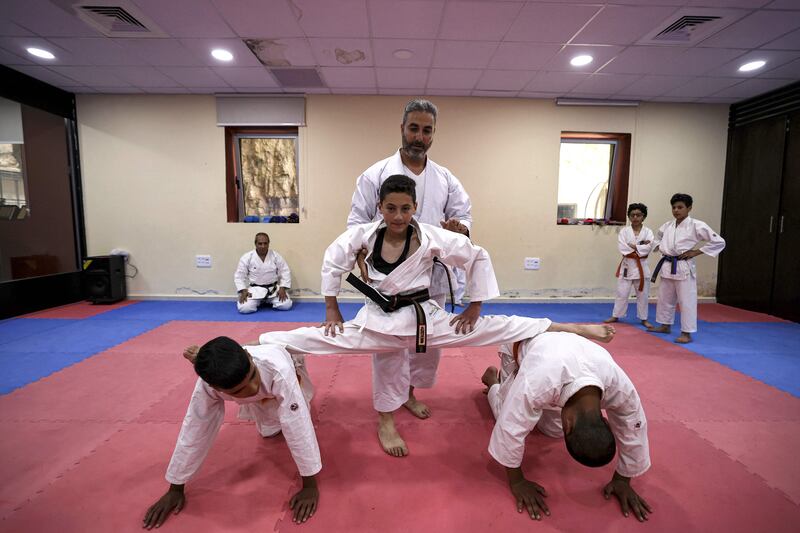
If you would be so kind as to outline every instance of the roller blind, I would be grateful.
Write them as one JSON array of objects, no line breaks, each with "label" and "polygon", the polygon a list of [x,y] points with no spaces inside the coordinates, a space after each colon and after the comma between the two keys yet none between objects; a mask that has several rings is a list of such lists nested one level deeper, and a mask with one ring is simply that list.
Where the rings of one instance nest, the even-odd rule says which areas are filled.
[{"label": "roller blind", "polygon": [[2,98],[0,98],[0,144],[23,144],[23,133],[21,111],[21,107],[19,103]]}]

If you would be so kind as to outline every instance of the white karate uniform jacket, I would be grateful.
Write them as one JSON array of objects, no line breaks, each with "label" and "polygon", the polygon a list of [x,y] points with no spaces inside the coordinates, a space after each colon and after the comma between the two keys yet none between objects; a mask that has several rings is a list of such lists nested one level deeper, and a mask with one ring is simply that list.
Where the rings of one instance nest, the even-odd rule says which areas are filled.
[{"label": "white karate uniform jacket", "polygon": [[298,380],[296,368],[292,358],[286,350],[276,346],[244,346],[251,355],[261,377],[261,388],[257,394],[249,398],[234,398],[216,390],[198,378],[166,475],[166,480],[173,484],[185,484],[198,470],[209,452],[223,421],[225,412],[224,401],[232,401],[247,407],[246,412],[257,424],[273,422],[276,401],[280,428],[301,476],[313,476],[321,470],[321,457],[306,398]]},{"label": "white karate uniform jacket", "polygon": [[262,285],[268,285],[277,282],[278,287],[291,288],[291,273],[288,264],[278,252],[270,249],[263,262],[255,250],[245,253],[240,259],[234,277],[234,281],[237,292],[249,288],[251,284]]},{"label": "white karate uniform jacket", "polygon": [[520,366],[516,376],[512,373],[505,378],[500,394],[505,394],[489,445],[489,453],[502,465],[512,468],[520,467],[523,459],[526,438],[536,425],[545,410],[559,412],[570,397],[583,387],[596,386],[602,390],[601,408],[605,409],[611,429],[617,441],[618,459],[616,471],[627,478],[641,475],[650,467],[649,446],[647,434],[647,421],[638,395],[631,381],[606,350],[594,343],[577,335],[560,332],[547,332],[521,343],[519,349]]},{"label": "white karate uniform jacket", "polygon": [[[653,231],[643,225],[637,238],[631,226],[625,226],[620,231],[618,237],[618,250],[623,255],[622,264],[620,268],[620,277],[629,280],[636,280],[640,279],[639,270],[635,259],[631,258],[625,258],[624,256],[636,251],[640,257],[648,256],[653,248],[654,236]],[[644,277],[649,279],[650,275],[650,269],[647,259],[640,259]],[[628,243],[636,243],[635,248],[630,247]],[[647,244],[638,244],[642,241],[651,241]]]},{"label": "white karate uniform jacket", "polygon": [[[385,295],[412,293],[430,287],[433,267],[433,257],[438,257],[445,264],[466,270],[469,290],[473,301],[485,301],[499,296],[499,290],[489,255],[483,248],[475,245],[465,236],[429,224],[419,223],[412,219],[411,224],[419,236],[421,246],[387,276],[372,267],[372,255],[378,229],[386,224],[382,221],[357,225],[350,228],[336,239],[327,249],[323,258],[321,292],[323,296],[338,296],[343,277],[354,268],[356,252],[365,246],[370,251],[366,259],[373,287]],[[367,298],[366,303],[351,323],[372,331],[402,336],[413,336],[416,332],[416,316],[413,306],[407,306],[391,313],[385,312],[376,304]],[[437,318],[446,315],[435,301],[429,300],[421,304],[428,317],[428,337],[441,334],[442,324]]]},{"label": "white karate uniform jacket", "polygon": [[[674,219],[662,225],[656,233],[653,248],[658,248],[662,254],[674,257],[692,249],[701,241],[706,241],[705,245],[698,250],[712,257],[716,257],[725,247],[725,240],[711,229],[706,223],[687,216],[677,227]],[[683,280],[696,277],[696,269],[695,258],[677,261],[676,275],[671,273],[671,263],[666,260],[663,265],[658,275],[666,279]]]}]

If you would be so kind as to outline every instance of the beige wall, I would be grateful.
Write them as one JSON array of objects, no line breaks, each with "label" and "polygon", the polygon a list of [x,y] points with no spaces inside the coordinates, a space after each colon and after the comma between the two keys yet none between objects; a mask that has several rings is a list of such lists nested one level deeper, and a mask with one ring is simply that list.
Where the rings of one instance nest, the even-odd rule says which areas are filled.
[{"label": "beige wall", "polygon": [[[130,295],[155,296],[234,294],[232,275],[239,256],[251,246],[255,230],[269,231],[273,245],[290,263],[297,295],[318,295],[320,263],[325,246],[343,230],[356,177],[369,165],[391,154],[399,146],[400,120],[406,97],[349,97],[310,95],[307,99],[307,126],[300,130],[301,223],[297,225],[232,224],[226,222],[224,177],[225,173],[223,130],[215,125],[215,102],[212,96],[152,96],[80,95],[77,103],[82,160],[88,248],[90,254],[108,253],[112,248],[127,248],[140,274],[129,282]],[[561,130],[627,132],[634,134],[629,200],[645,202],[651,210],[647,223],[653,230],[671,217],[668,200],[673,192],[688,192],[696,198],[693,215],[719,229],[727,130],[726,106],[645,104],[638,108],[556,107],[552,101],[467,98],[433,98],[441,111],[431,158],[451,169],[462,181],[473,200],[473,239],[490,251],[504,295],[525,298],[549,296],[609,297],[613,295],[617,228],[555,226],[559,140]],[[699,293],[712,296],[716,282],[716,261],[703,256],[699,260]],[[541,271],[523,271],[523,257],[536,255],[542,259]],[[212,254],[212,269],[195,269],[194,254]]]}]

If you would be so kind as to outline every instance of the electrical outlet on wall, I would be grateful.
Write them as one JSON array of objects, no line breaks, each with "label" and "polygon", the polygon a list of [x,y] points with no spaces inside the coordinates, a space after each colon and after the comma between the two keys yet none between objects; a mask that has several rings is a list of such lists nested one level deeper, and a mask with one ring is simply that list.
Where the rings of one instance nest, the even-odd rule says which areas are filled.
[{"label": "electrical outlet on wall", "polygon": [[524,270],[540,270],[540,258],[536,257],[526,257],[524,260]]},{"label": "electrical outlet on wall", "polygon": [[212,268],[212,257],[209,255],[196,255],[196,268]]}]

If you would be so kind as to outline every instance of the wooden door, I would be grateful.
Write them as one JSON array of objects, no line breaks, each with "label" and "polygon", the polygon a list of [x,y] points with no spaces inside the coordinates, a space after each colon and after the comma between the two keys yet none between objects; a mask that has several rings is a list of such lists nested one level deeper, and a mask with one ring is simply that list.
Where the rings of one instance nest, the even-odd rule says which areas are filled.
[{"label": "wooden door", "polygon": [[726,240],[726,247],[720,257],[719,277],[717,299],[720,303],[762,312],[770,312],[775,252],[786,124],[785,115],[755,122],[738,127],[731,134],[727,160],[721,234]]}]

